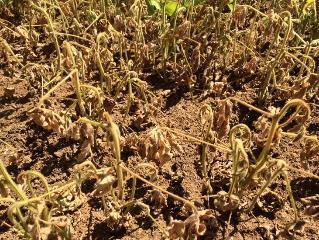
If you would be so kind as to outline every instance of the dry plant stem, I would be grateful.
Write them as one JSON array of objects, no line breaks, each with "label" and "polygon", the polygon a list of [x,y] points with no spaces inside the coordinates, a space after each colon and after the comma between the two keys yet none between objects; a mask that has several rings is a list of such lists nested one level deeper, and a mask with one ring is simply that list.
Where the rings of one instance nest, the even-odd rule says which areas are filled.
[{"label": "dry plant stem", "polygon": [[83,103],[83,101],[81,95],[79,78],[79,74],[77,69],[73,69],[66,77],[59,82],[53,87],[44,95],[43,95],[39,101],[38,106],[40,107],[44,105],[44,101],[48,98],[49,98],[51,94],[67,81],[70,77],[71,79],[78,99],[78,103],[80,110],[82,116],[86,116],[85,109]]},{"label": "dry plant stem", "polygon": [[294,198],[293,195],[291,187],[291,183],[289,178],[288,173],[286,169],[284,169],[282,173],[285,179],[286,184],[286,188],[288,192],[289,196],[289,199],[292,206],[294,210],[294,217],[295,219],[293,220],[297,221],[298,217],[298,211],[296,203]]},{"label": "dry plant stem", "polygon": [[[157,170],[153,165],[146,163],[141,163],[139,164],[138,164],[135,170],[136,171],[140,168],[149,168],[154,172],[150,175],[152,176],[151,179],[154,179],[157,175]],[[133,176],[133,180],[131,194],[130,201],[133,201],[135,197],[136,185],[136,176]]]},{"label": "dry plant stem", "polygon": [[[313,72],[314,72],[316,64],[313,58],[307,55],[301,54],[301,56],[303,56],[305,60],[303,61],[305,62],[302,61],[297,57],[293,54],[286,52],[286,54],[295,60],[301,65],[302,69],[300,71],[300,77],[305,68],[309,74]],[[308,66],[307,66],[306,62],[308,59],[311,63],[311,68]]]},{"label": "dry plant stem", "polygon": [[274,179],[278,177],[281,172],[282,172],[286,165],[284,161],[279,160],[281,164],[279,167],[272,175],[267,181],[261,188],[255,196],[250,205],[250,206],[247,211],[250,212],[252,210],[256,203],[258,199],[265,190],[274,180]]},{"label": "dry plant stem", "polygon": [[58,9],[60,14],[61,14],[63,26],[63,29],[66,33],[69,28],[69,25],[66,17],[60,6],[58,1],[56,0],[54,0],[55,4],[55,5],[48,2],[45,2],[50,5],[54,8]]},{"label": "dry plant stem", "polygon": [[177,17],[180,11],[185,10],[185,7],[181,7],[177,9],[175,13],[174,19],[173,30],[173,48],[174,62],[174,66],[176,70],[177,53],[176,50],[177,52],[177,48],[176,35],[175,37],[176,33]]},{"label": "dry plant stem", "polygon": [[70,64],[72,64],[72,66],[70,67],[75,68],[75,60],[74,55],[72,50],[72,46],[69,42],[65,41],[64,43],[64,47],[66,51],[66,58],[67,56],[66,62],[69,64],[69,62],[71,62]]},{"label": "dry plant stem", "polygon": [[55,47],[57,52],[57,72],[62,69],[61,68],[62,60],[61,53],[59,45],[57,38],[56,33],[54,29],[52,21],[50,17],[46,11],[46,10],[41,7],[40,7],[36,5],[31,1],[29,0],[29,2],[31,6],[32,7],[38,11],[42,13],[47,21],[48,25],[53,36],[54,42]]},{"label": "dry plant stem", "polygon": [[[273,114],[271,117],[272,121],[267,140],[264,147],[262,151],[258,157],[256,164],[245,180],[243,184],[243,190],[248,186],[254,177],[257,172],[263,167],[267,160],[267,156],[271,148],[271,145],[275,135],[278,129],[283,127],[287,125],[293,121],[295,116],[300,112],[302,107],[306,110],[306,119],[309,119],[310,115],[310,109],[309,107],[303,100],[299,99],[293,99],[288,102],[281,110],[278,114]],[[285,116],[290,108],[295,108],[296,110],[291,116],[289,119],[282,123],[279,122],[285,117]]]},{"label": "dry plant stem", "polygon": [[[304,176],[305,176],[319,180],[319,176],[316,175],[307,171],[305,171],[301,169],[295,168],[288,165],[287,165],[284,167],[290,170],[300,174]],[[193,198],[192,199],[193,201],[199,199],[203,199],[209,197],[215,198],[217,197],[216,193],[215,195],[204,195],[199,197]],[[289,185],[286,185],[291,188],[289,183]],[[286,182],[288,181],[285,178]],[[293,191],[291,190],[290,190],[291,192]],[[289,179],[288,180],[289,182]],[[293,207],[293,204],[292,205]]]},{"label": "dry plant stem", "polygon": [[74,73],[78,71],[75,69],[71,71],[65,78],[60,81],[53,87],[44,95],[43,95],[39,101],[38,106],[40,107],[44,105],[44,101],[49,98],[51,94],[67,81],[68,79],[72,77]]},{"label": "dry plant stem", "polygon": [[82,116],[86,116],[86,110],[85,112],[84,102],[81,95],[82,95],[81,92],[79,76],[79,72],[76,68],[76,71],[72,74],[71,78],[73,83],[77,98],[78,102],[78,107],[79,105],[80,112]]},{"label": "dry plant stem", "polygon": [[20,199],[24,200],[28,198],[27,197],[25,193],[23,192],[13,180],[9,173],[7,171],[6,167],[4,165],[2,160],[0,160],[0,172],[2,176],[3,176],[5,180],[8,184],[8,186],[14,193],[18,195]]},{"label": "dry plant stem", "polygon": [[[290,33],[291,33],[292,26],[292,22],[291,20],[292,18],[290,12],[286,11],[285,11],[280,14],[287,15],[288,19],[288,25],[283,42],[281,45],[281,48],[279,52],[273,62],[269,68],[266,79],[263,84],[260,94],[259,99],[260,102],[264,101],[266,97],[270,82],[271,79],[274,74],[273,73],[275,72],[275,68],[278,64],[281,59],[285,56],[286,51],[286,47]],[[277,86],[276,81],[274,77],[273,84],[275,88]],[[276,36],[278,37],[280,32],[279,31],[281,29],[278,29]]]},{"label": "dry plant stem", "polygon": [[[181,43],[180,47],[184,57],[186,63],[189,69],[190,75],[191,76],[193,75],[192,70],[192,68],[188,60],[184,49]],[[193,95],[193,84],[190,77],[188,79],[188,87],[191,95]]]},{"label": "dry plant stem", "polygon": [[[22,180],[25,179],[30,191],[31,191],[33,197],[37,196],[36,195],[36,193],[33,187],[31,182],[32,180],[32,178],[38,178],[43,185],[46,192],[49,193],[50,189],[49,190],[49,186],[45,177],[39,172],[31,170],[30,170],[20,173],[17,178],[17,182],[21,182],[21,183],[25,182]],[[50,194],[49,197],[50,199]]]},{"label": "dry plant stem", "polygon": [[210,143],[206,141],[199,139],[190,135],[179,130],[166,127],[159,127],[161,128],[176,134],[177,135],[190,139],[196,142],[205,144],[209,146],[211,146],[222,152],[229,153],[231,153],[231,149],[228,148],[224,146]]},{"label": "dry plant stem", "polygon": [[238,185],[238,181],[237,174],[238,164],[240,156],[240,152],[239,151],[240,147],[242,147],[242,143],[237,139],[232,143],[233,148],[232,155],[233,165],[233,169],[232,176],[231,185],[229,189],[229,195],[230,197],[233,193],[236,185]]},{"label": "dry plant stem", "polygon": [[263,115],[264,115],[269,118],[271,118],[273,115],[271,113],[261,110],[261,109],[254,106],[239,99],[235,97],[229,97],[230,100],[233,101],[240,103],[240,104],[245,106],[252,110],[253,110],[262,114]]},{"label": "dry plant stem", "polygon": [[108,113],[104,113],[104,118],[108,121],[108,125],[90,120],[84,117],[80,118],[79,121],[80,121],[91,124],[93,126],[100,127],[105,130],[109,131],[112,137],[112,139],[114,143],[114,153],[116,160],[116,164],[115,164],[118,182],[119,194],[118,198],[120,199],[118,200],[123,200],[124,192],[124,185],[123,172],[121,167],[120,166],[121,162],[122,162],[121,158],[120,139],[120,133],[118,127],[113,121],[111,117]]},{"label": "dry plant stem", "polygon": [[103,102],[99,92],[99,89],[93,86],[85,84],[81,84],[80,87],[82,88],[86,88],[92,90],[96,96],[98,101],[98,104],[99,106],[103,104]]},{"label": "dry plant stem", "polygon": [[[252,6],[248,5],[241,5],[237,4],[237,6],[243,7],[247,7],[247,8],[252,10],[254,11],[258,14],[264,17],[268,18],[270,17],[266,14],[258,10]],[[292,29],[292,33],[304,44],[307,44],[305,40],[297,33],[293,30]],[[284,24],[287,28],[288,26],[288,24],[284,22]]]},{"label": "dry plant stem", "polygon": [[[285,54],[285,50],[283,47],[280,52],[277,55],[275,59],[269,67],[266,78],[262,84],[262,86],[260,90],[259,98],[259,102],[262,103],[265,99],[266,98],[269,87],[270,82],[272,77],[273,77],[275,69],[279,62]],[[274,79],[274,86],[276,86],[276,82]]]},{"label": "dry plant stem", "polygon": [[136,204],[138,206],[145,209],[149,218],[154,222],[157,227],[165,236],[166,237],[168,238],[169,236],[167,232],[161,225],[159,225],[155,218],[151,215],[149,206],[139,201],[137,201]]},{"label": "dry plant stem", "polygon": [[[204,129],[205,125],[204,127],[203,125],[204,139],[206,141],[208,141],[212,127],[213,119],[213,112],[210,106],[206,104],[200,109],[200,113],[201,123],[204,125],[207,123],[207,129]],[[202,174],[204,178],[205,183],[209,184],[209,182],[207,170],[207,144],[203,143],[201,147],[202,147],[202,150],[200,158],[202,166]],[[210,186],[207,186],[210,193],[210,190],[212,190]],[[206,116],[205,118],[205,114],[207,114]]]},{"label": "dry plant stem", "polygon": [[101,13],[100,15],[96,17],[96,19],[84,30],[84,34],[85,33],[98,21],[104,16],[104,13]]},{"label": "dry plant stem", "polygon": [[290,184],[290,180],[288,176],[288,173],[286,169],[287,165],[283,160],[277,160],[277,166],[279,166],[278,168],[263,186],[259,191],[252,201],[250,206],[247,211],[249,211],[250,212],[253,208],[257,201],[257,200],[265,190],[274,180],[276,178],[281,174],[283,175],[286,183],[286,187],[289,197],[289,199],[294,211],[294,220],[296,221],[298,218],[298,210],[293,196],[292,191]]},{"label": "dry plant stem", "polygon": [[[17,201],[9,207],[7,213],[8,217],[10,220],[14,225],[19,230],[27,229],[26,220],[27,220],[23,215],[20,208],[26,205],[38,202],[44,199],[52,194],[56,192],[60,192],[71,187],[76,184],[75,181],[70,181],[55,189],[51,190],[48,192],[42,195],[35,197],[27,199],[28,198],[20,200],[22,201]],[[18,216],[19,220],[17,220],[15,216],[15,212]],[[32,206],[29,207],[32,209]]]},{"label": "dry plant stem", "polygon": [[103,31],[103,33],[99,33],[97,36],[97,41],[96,39],[97,45],[97,53],[96,51],[97,57],[96,55],[97,62],[101,77],[101,82],[102,88],[103,90],[103,82],[107,83],[106,84],[107,91],[110,91],[111,89],[111,82],[109,78],[107,76],[104,70],[101,59],[100,52],[100,43],[102,39],[106,37],[106,35]]},{"label": "dry plant stem", "polygon": [[19,65],[23,66],[20,62],[20,61],[16,56],[11,47],[6,40],[1,37],[0,38],[0,46],[2,46],[14,59],[18,64],[19,62]]},{"label": "dry plant stem", "polygon": [[156,185],[140,176],[132,171],[128,168],[121,164],[120,167],[124,170],[129,173],[133,176],[149,185],[158,190],[168,195],[174,199],[190,206],[191,206],[194,211],[197,211],[196,207],[194,205],[191,201],[185,199],[166,190]]},{"label": "dry plant stem", "polygon": [[91,44],[94,44],[94,41],[91,40],[80,36],[68,33],[65,33],[55,32],[56,35],[59,35],[69,37],[77,38],[77,39],[85,41]]},{"label": "dry plant stem", "polygon": [[124,190],[124,185],[123,172],[121,166],[120,168],[121,160],[120,138],[120,133],[118,127],[113,121],[111,117],[108,113],[105,113],[105,117],[109,124],[108,130],[110,131],[114,145],[114,151],[116,159],[116,170],[118,179],[119,195],[119,199],[122,200],[123,200]]},{"label": "dry plant stem", "polygon": [[[235,192],[236,195],[237,193],[239,188],[240,182],[239,176],[246,170],[248,171],[249,165],[249,161],[248,156],[244,148],[243,141],[240,139],[234,139],[231,143],[231,145],[233,149],[232,153],[233,165],[233,173],[231,185],[229,191],[229,196],[230,196]],[[239,169],[240,159],[244,159],[244,160],[246,164],[246,169]]]},{"label": "dry plant stem", "polygon": [[[309,57],[310,49],[310,44],[308,43],[305,48],[305,56],[304,54],[305,58],[303,60],[303,65],[302,65],[300,70],[299,73],[298,77],[301,77],[304,71],[305,67],[307,64],[307,57]],[[311,56],[310,58],[312,59]]]}]

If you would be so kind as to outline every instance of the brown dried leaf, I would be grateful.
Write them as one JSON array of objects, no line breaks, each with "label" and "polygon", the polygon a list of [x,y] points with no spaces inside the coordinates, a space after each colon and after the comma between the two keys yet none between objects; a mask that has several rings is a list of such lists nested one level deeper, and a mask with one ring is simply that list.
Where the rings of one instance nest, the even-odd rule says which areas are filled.
[{"label": "brown dried leaf", "polygon": [[304,148],[302,150],[300,154],[300,159],[304,161],[309,159],[315,156],[319,153],[319,141],[316,139],[306,139],[305,142]]},{"label": "brown dried leaf", "polygon": [[65,119],[58,114],[51,110],[43,108],[37,107],[29,111],[28,114],[35,122],[38,125],[48,130],[51,130],[63,136],[65,133]]},{"label": "brown dried leaf", "polygon": [[65,211],[73,211],[79,208],[83,203],[85,199],[86,198],[84,194],[82,193],[79,194],[76,187],[74,186],[67,190],[59,193],[55,193],[53,196],[54,199],[57,204],[58,202],[58,207],[62,212]]},{"label": "brown dried leaf", "polygon": [[311,84],[307,81],[299,81],[301,82],[296,82],[292,88],[290,89],[290,93],[293,99],[297,98],[301,98],[302,99],[305,95],[310,85]]},{"label": "brown dried leaf", "polygon": [[233,18],[237,23],[239,27],[243,27],[244,26],[248,11],[246,7],[244,6],[236,6],[236,7],[233,13]]},{"label": "brown dried leaf", "polygon": [[172,220],[170,225],[171,225],[168,230],[169,235],[170,239],[178,239],[183,238],[183,237],[185,233],[185,223],[183,221],[177,220]]},{"label": "brown dried leaf", "polygon": [[167,132],[155,127],[148,133],[145,136],[140,139],[139,150],[139,151],[143,157],[145,157],[149,160],[154,160],[161,166],[172,159],[173,155],[172,150],[176,150],[180,152],[182,151],[182,147],[176,142],[175,137],[172,133]]},{"label": "brown dried leaf", "polygon": [[[260,116],[254,123],[254,127],[260,132],[258,134],[254,134],[254,138],[256,142],[256,144],[260,146],[264,146],[267,140],[269,132],[271,125],[271,121],[270,123],[269,119],[264,116]],[[275,133],[272,144],[274,146],[278,146],[280,142],[281,138],[281,130],[279,127]],[[272,111],[277,111],[277,109],[273,109]]]},{"label": "brown dried leaf", "polygon": [[79,121],[75,121],[77,122],[72,123],[70,127],[65,131],[65,136],[71,138],[75,140],[81,140],[83,141],[79,149],[79,153],[77,157],[78,162],[82,162],[92,156],[92,147],[94,143],[94,130],[93,126],[88,123],[84,123]]},{"label": "brown dried leaf", "polygon": [[113,184],[115,183],[116,179],[113,175],[106,175],[105,177],[101,179],[97,182],[95,191],[94,193],[98,196],[102,196],[106,194],[111,191]]},{"label": "brown dried leaf", "polygon": [[163,193],[160,191],[156,189],[154,189],[150,191],[151,196],[150,198],[151,202],[153,202],[154,203],[156,207],[165,206],[167,206],[167,201],[165,200],[167,200]]},{"label": "brown dried leaf", "polygon": [[209,92],[214,94],[218,96],[221,96],[224,90],[225,84],[224,82],[217,82],[211,81],[209,84]]},{"label": "brown dried leaf", "polygon": [[204,235],[206,231],[206,227],[205,223],[209,223],[210,226],[214,226],[217,222],[211,210],[204,210],[200,211],[196,211],[184,221],[174,220],[171,221],[171,224],[168,230],[170,238],[171,239],[179,239],[177,238],[186,239],[197,239],[198,236],[202,236]]},{"label": "brown dried leaf", "polygon": [[214,112],[214,116],[213,127],[214,131],[217,132],[218,136],[218,138],[221,138],[225,136],[229,133],[230,127],[230,125],[229,124],[232,112],[232,102],[226,99],[224,100],[222,100],[218,101],[217,106]]},{"label": "brown dried leaf", "polygon": [[224,191],[221,191],[217,193],[217,197],[214,200],[214,204],[217,209],[223,211],[221,212],[226,212],[231,211],[239,207],[240,201],[239,197],[233,194],[229,195],[228,193]]}]

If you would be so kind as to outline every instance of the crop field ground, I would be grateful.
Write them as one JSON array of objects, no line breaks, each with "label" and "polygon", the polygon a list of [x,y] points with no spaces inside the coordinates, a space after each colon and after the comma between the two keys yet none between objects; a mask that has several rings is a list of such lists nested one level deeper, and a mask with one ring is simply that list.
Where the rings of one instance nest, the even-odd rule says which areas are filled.
[{"label": "crop field ground", "polygon": [[218,0],[0,0],[0,239],[140,239],[230,239],[286,239],[319,240],[319,4],[316,0]]}]

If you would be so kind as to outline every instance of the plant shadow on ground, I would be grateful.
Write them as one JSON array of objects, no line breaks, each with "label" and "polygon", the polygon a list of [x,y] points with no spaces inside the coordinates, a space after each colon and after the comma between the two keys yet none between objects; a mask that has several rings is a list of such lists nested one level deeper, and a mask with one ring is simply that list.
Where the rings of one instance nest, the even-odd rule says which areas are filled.
[{"label": "plant shadow on ground", "polygon": [[[56,155],[58,151],[69,147],[75,144],[75,142],[71,140],[66,140],[62,138],[57,136],[50,131],[43,130],[38,126],[35,123],[31,122],[27,129],[29,133],[26,139],[26,143],[29,147],[30,153],[31,154],[30,158],[33,159],[42,159],[41,173],[49,177],[54,169],[59,169],[63,172],[68,172],[71,167],[77,163],[71,160],[74,156],[62,153],[60,157]],[[35,160],[30,161],[32,162],[24,163],[22,168],[29,169],[38,162]],[[54,142],[53,144],[49,142],[51,141]]]},{"label": "plant shadow on ground", "polygon": [[[123,237],[128,234],[127,230],[124,226],[120,226],[120,227],[114,229],[110,228],[106,222],[98,222],[93,225],[91,229],[89,225],[88,226],[88,234],[84,239],[106,240],[110,239],[119,239]],[[88,222],[88,224],[92,224],[92,218],[91,221]]]},{"label": "plant shadow on ground", "polygon": [[302,177],[298,177],[300,178],[293,179],[291,182],[291,186],[293,194],[296,199],[297,200],[301,200],[299,199],[303,198],[316,195],[317,194],[319,194],[319,180],[315,179],[308,178]]}]

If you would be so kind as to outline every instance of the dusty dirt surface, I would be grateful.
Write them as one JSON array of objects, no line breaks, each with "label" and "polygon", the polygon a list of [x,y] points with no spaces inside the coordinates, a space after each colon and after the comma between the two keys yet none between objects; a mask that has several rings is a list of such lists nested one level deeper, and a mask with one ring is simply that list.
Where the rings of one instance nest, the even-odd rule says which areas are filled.
[{"label": "dusty dirt surface", "polygon": [[[153,94],[149,104],[149,112],[145,113],[146,104],[142,95],[136,97],[127,115],[126,113],[128,96],[124,90],[118,98],[114,97],[114,92],[105,96],[104,110],[109,112],[118,126],[121,134],[121,157],[126,167],[135,171],[143,177],[150,180],[147,171],[135,169],[138,164],[145,163],[156,167],[159,176],[151,182],[161,188],[190,201],[199,209],[211,209],[213,217],[206,225],[206,231],[197,239],[319,239],[319,220],[304,212],[307,206],[302,199],[319,195],[319,152],[304,160],[301,154],[306,144],[301,140],[292,141],[292,137],[282,134],[279,143],[273,145],[269,153],[269,158],[280,159],[288,164],[287,172],[290,180],[289,184],[299,213],[298,221],[294,221],[294,213],[287,189],[287,184],[282,174],[272,182],[250,212],[245,211],[260,188],[261,183],[257,183],[241,197],[241,205],[231,211],[220,211],[214,201],[217,193],[223,191],[228,192],[232,180],[232,154],[216,150],[215,146],[207,146],[208,175],[211,193],[205,187],[200,157],[202,153],[202,145],[199,141],[204,139],[206,125],[201,122],[200,109],[207,103],[216,113],[221,100],[234,97],[268,112],[273,107],[280,109],[291,99],[280,92],[272,91],[263,104],[257,104],[260,84],[256,81],[263,73],[246,74],[244,70],[240,73],[240,60],[225,69],[218,65],[215,74],[223,84],[222,91],[209,91],[199,82],[190,93],[187,84],[173,81],[159,82],[160,73],[150,71],[146,62],[140,78],[147,83],[148,91]],[[2,53],[0,67],[0,119],[1,159],[14,181],[20,173],[29,170],[39,171],[45,178],[50,186],[58,186],[76,177],[75,166],[80,163],[78,157],[82,146],[80,141],[70,139],[37,125],[27,112],[36,107],[43,93],[47,92],[54,84],[43,85],[44,77],[47,73],[47,68],[42,73],[38,66],[32,69],[25,70],[15,61]],[[164,193],[166,204],[158,207],[152,200],[151,193],[153,187],[137,179],[135,198],[149,206],[151,218],[141,206],[131,206],[129,214],[124,212],[119,223],[114,221],[110,224],[109,216],[95,190],[97,183],[97,179],[86,179],[80,185],[80,203],[76,207],[65,210],[62,215],[70,220],[72,239],[165,239],[162,229],[166,232],[174,219],[184,221],[190,215],[183,203]],[[56,63],[54,45],[48,33],[39,26],[35,26],[41,44],[32,47],[23,37],[14,35],[10,37],[10,31],[2,30],[0,37],[6,38],[23,65],[34,61],[47,67]],[[174,133],[174,140],[179,149],[172,147],[170,161],[153,160],[143,156],[140,146],[147,142],[147,134],[156,127],[174,129],[183,134]],[[230,129],[238,124],[246,124],[253,133],[251,152],[256,157],[262,151],[264,142],[258,143],[256,122],[262,114],[233,100],[228,123]],[[114,166],[113,146],[102,130],[96,128],[95,143],[92,149],[92,156],[87,157],[97,169]],[[59,113],[70,107],[76,95],[70,80],[55,92],[45,103],[46,107]],[[310,107],[311,115],[304,124],[305,128],[303,135],[319,137],[319,101],[318,92],[303,95],[304,100]],[[12,225],[7,215],[8,204],[0,203],[0,239],[25,239]],[[28,23],[27,17],[23,21],[5,10],[0,17],[2,25],[17,31],[17,27]],[[84,83],[99,87],[99,74],[96,67],[82,79]],[[228,133],[220,137],[206,138],[207,142],[220,143],[230,149]],[[132,177],[127,172],[126,181],[125,199],[129,200],[133,183]],[[79,114],[79,108],[75,107],[70,117],[74,122]],[[129,29],[125,39],[133,39],[136,33]],[[174,71],[171,61],[166,70],[170,73]],[[203,71],[199,69],[194,75],[203,78]],[[78,41],[87,48],[94,47],[86,42]],[[32,24],[41,24],[45,20],[40,18]],[[102,25],[99,21],[95,29],[103,29]],[[68,71],[67,66],[61,75],[65,77]],[[319,57],[310,55],[317,64]],[[249,154],[249,158],[252,164],[255,159]],[[59,239],[54,234],[48,239]],[[269,6],[259,8],[266,12]],[[60,45],[66,39],[58,38]],[[234,58],[238,57],[236,52],[230,54]],[[34,77],[29,76],[34,70]],[[114,56],[118,53],[114,48]],[[215,44],[212,39],[211,47]],[[13,94],[8,93],[12,88]],[[52,75],[47,79],[54,79]]]}]

